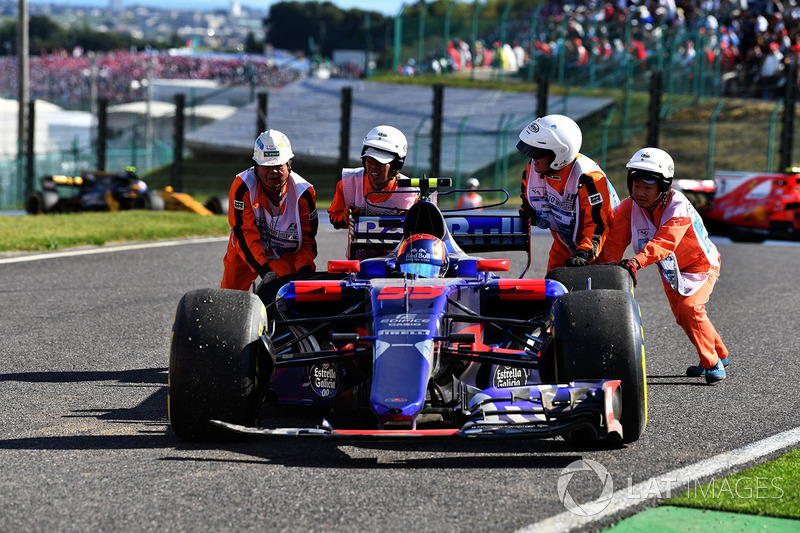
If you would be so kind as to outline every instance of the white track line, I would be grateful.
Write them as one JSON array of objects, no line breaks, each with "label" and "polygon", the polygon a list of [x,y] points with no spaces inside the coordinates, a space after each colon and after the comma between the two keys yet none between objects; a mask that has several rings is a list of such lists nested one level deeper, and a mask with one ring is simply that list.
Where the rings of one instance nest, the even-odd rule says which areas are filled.
[{"label": "white track line", "polygon": [[584,527],[658,497],[660,492],[654,488],[664,486],[663,481],[667,481],[672,488],[672,495],[678,494],[689,488],[698,486],[691,484],[716,475],[733,467],[754,461],[775,452],[793,447],[800,443],[800,428],[794,428],[732,451],[723,453],[702,461],[652,478],[630,487],[615,491],[606,509],[595,515],[586,517],[577,515],[567,511],[520,529],[515,533],[565,532]]},{"label": "white track line", "polygon": [[4,258],[0,258],[0,264],[8,264],[60,258],[105,253],[135,250],[149,248],[164,247],[188,244],[194,244],[216,242],[228,240],[228,236],[223,237],[206,237],[202,238],[161,241],[124,245],[112,245],[94,248],[51,252],[38,254],[25,255],[14,257]]}]

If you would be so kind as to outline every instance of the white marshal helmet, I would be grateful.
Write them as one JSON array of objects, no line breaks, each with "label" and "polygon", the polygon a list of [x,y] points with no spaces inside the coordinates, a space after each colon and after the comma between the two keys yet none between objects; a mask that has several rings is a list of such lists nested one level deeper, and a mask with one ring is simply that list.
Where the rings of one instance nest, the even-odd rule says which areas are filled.
[{"label": "white marshal helmet", "polygon": [[674,163],[672,158],[666,151],[652,147],[648,147],[639,150],[633,155],[627,164],[627,184],[629,193],[632,195],[632,183],[634,177],[640,178],[648,183],[658,183],[660,193],[665,193],[670,189],[674,175]]},{"label": "white marshal helmet", "polygon": [[260,166],[278,166],[289,162],[294,156],[290,142],[287,136],[283,133],[274,129],[269,129],[259,135],[254,144],[253,160]]},{"label": "white marshal helmet", "polygon": [[526,126],[520,133],[517,149],[527,156],[532,157],[532,153],[538,150],[550,150],[556,155],[550,165],[552,169],[558,171],[570,164],[577,156],[582,144],[582,133],[577,123],[567,116],[556,114],[553,114],[538,118]]},{"label": "white marshal helmet", "polygon": [[381,125],[372,129],[366,136],[363,142],[361,155],[363,160],[364,157],[371,157],[384,164],[391,164],[391,168],[396,172],[400,170],[404,163],[407,152],[407,140],[404,134],[398,129],[394,127],[386,125]]},{"label": "white marshal helmet", "polygon": [[636,169],[645,170],[660,175],[666,180],[672,180],[674,176],[674,164],[673,160],[669,154],[663,150],[657,148],[649,147],[641,149],[634,154],[626,166],[629,169]]}]

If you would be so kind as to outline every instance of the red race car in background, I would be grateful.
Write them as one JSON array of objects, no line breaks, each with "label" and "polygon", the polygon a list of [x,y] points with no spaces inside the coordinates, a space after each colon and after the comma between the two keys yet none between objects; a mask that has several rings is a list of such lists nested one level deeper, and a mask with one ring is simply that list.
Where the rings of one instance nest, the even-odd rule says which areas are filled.
[{"label": "red race car in background", "polygon": [[676,180],[673,186],[683,192],[698,210],[711,234],[729,236],[733,241],[748,242],[761,242],[768,239],[800,240],[800,173],[800,169],[794,168],[788,173],[767,173],[720,171],[715,173],[713,180]]}]

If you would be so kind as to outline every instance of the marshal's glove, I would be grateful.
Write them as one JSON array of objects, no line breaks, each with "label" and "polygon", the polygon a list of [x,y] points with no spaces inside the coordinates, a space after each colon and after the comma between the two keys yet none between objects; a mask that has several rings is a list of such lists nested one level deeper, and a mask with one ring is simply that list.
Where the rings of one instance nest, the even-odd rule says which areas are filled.
[{"label": "marshal's glove", "polygon": [[346,227],[353,228],[355,227],[355,219],[361,215],[362,209],[354,205],[350,205],[347,209],[346,214]]},{"label": "marshal's glove", "polygon": [[528,227],[530,227],[535,223],[536,211],[528,203],[523,201],[522,205],[519,210],[519,215],[524,224],[527,224]]},{"label": "marshal's glove", "polygon": [[585,250],[577,250],[573,256],[569,258],[565,261],[565,266],[570,267],[577,267],[588,266],[592,258],[591,253]]},{"label": "marshal's glove", "polygon": [[273,271],[269,271],[262,276],[260,281],[256,288],[256,293],[260,293],[261,289],[277,278],[277,274]]},{"label": "marshal's glove", "polygon": [[636,259],[623,259],[617,264],[626,269],[630,275],[633,281],[633,286],[636,287],[637,285],[637,271],[640,266]]}]

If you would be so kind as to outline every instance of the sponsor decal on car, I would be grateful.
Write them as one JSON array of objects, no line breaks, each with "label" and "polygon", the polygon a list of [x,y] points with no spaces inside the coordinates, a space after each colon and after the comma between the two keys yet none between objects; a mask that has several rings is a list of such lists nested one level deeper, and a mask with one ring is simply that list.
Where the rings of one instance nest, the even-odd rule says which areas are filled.
[{"label": "sponsor decal on car", "polygon": [[403,313],[389,318],[385,318],[381,320],[381,324],[386,324],[390,327],[418,327],[423,326],[427,323],[428,319],[424,317],[417,318],[417,314],[412,313],[408,314]]},{"label": "sponsor decal on car", "polygon": [[493,384],[495,388],[507,388],[524,386],[527,382],[527,374],[524,369],[520,368],[502,365],[497,367],[494,375]]},{"label": "sponsor decal on car", "polygon": [[339,387],[339,377],[337,367],[331,363],[312,365],[309,369],[309,374],[311,387],[315,394],[321,397],[326,398],[335,396]]}]

